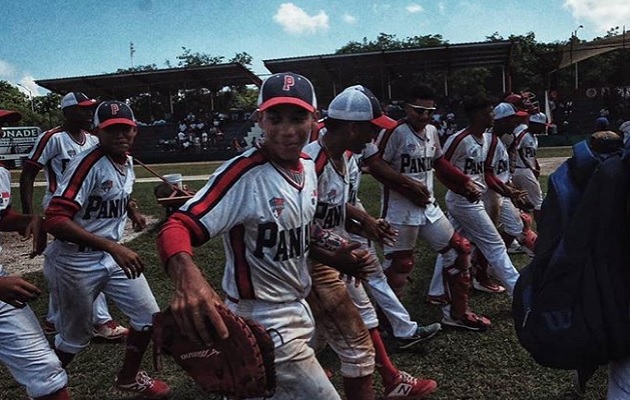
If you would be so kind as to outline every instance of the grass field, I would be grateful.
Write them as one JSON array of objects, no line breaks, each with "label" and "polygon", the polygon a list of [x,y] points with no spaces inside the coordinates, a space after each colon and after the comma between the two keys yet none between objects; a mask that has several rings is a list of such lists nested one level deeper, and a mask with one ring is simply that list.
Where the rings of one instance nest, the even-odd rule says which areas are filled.
[{"label": "grass field", "polygon": [[[436,379],[440,387],[431,399],[572,399],[571,372],[543,368],[535,364],[518,342],[513,330],[510,299],[505,295],[492,295],[473,293],[471,301],[473,309],[490,317],[494,325],[487,333],[475,333],[446,329],[429,342],[412,351],[392,353],[392,357],[398,367],[415,375]],[[74,399],[119,399],[130,398],[116,392],[112,387],[113,378],[122,360],[123,345],[98,342],[93,344],[77,357],[69,367],[71,393]],[[416,249],[416,265],[404,301],[413,319],[425,324],[439,320],[441,312],[437,307],[426,305],[423,301],[430,280],[435,254],[420,242]],[[171,286],[158,262],[155,246],[156,227],[128,245],[140,253],[149,267],[146,275],[161,307],[167,307],[170,298]],[[164,370],[158,373],[153,372],[149,350],[145,360],[145,367],[153,375],[169,382],[174,389],[174,399],[219,399],[202,393],[168,358],[164,360]],[[209,281],[219,289],[224,259],[221,240],[216,238],[196,250],[196,261],[203,266]],[[163,216],[163,210],[156,204],[152,194],[154,183],[136,184],[134,197],[138,198],[142,209],[148,214]],[[375,216],[379,211],[379,187],[369,175],[362,180],[361,197],[368,210]],[[11,378],[5,368],[0,367],[0,399],[13,400],[26,398],[24,391]],[[606,376],[605,369],[601,369],[590,383],[586,399],[605,399]],[[160,173],[179,172],[186,174],[209,174],[213,167],[207,164],[156,167]],[[331,351],[324,351],[320,357],[323,365],[335,371],[333,379],[337,388],[342,389],[336,357]],[[47,295],[43,295],[31,305],[38,316],[45,315]],[[45,284],[41,273],[33,273],[26,277],[43,289]],[[520,269],[527,261],[525,256],[515,256],[514,261]],[[110,310],[120,321],[126,322],[113,305]],[[437,197],[443,199],[444,189],[438,184]],[[200,188],[203,182],[190,182],[191,187]],[[19,204],[19,195],[15,189],[15,204]],[[42,196],[40,187],[35,196]]]}]

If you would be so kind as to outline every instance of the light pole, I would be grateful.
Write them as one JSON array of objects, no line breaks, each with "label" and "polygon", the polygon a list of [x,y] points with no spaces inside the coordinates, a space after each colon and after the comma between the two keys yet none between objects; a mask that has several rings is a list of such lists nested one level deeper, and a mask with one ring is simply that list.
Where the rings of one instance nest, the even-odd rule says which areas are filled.
[{"label": "light pole", "polygon": [[19,83],[16,84],[21,87],[27,91],[29,95],[31,106],[32,111],[34,112],[34,101],[33,97],[32,92],[30,89]]},{"label": "light pole", "polygon": [[[579,29],[584,28],[584,26],[580,24],[572,33],[571,39],[570,54],[570,61],[572,65],[573,63],[573,57],[574,43],[578,40],[577,33]],[[578,62],[576,61],[572,75],[573,75],[574,79],[574,89],[577,90],[578,88],[578,84],[579,80],[578,75]]]}]

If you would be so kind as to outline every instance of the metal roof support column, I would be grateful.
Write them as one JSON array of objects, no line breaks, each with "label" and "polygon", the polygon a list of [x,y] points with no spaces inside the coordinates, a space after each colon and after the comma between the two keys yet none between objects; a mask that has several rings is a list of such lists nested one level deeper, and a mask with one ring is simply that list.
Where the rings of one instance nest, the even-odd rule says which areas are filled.
[{"label": "metal roof support column", "polygon": [[505,66],[503,65],[501,66],[502,80],[502,89],[503,93],[507,93],[506,86],[506,73]]},{"label": "metal roof support column", "polygon": [[449,95],[449,89],[448,80],[449,72],[447,71],[445,72],[444,73],[444,96],[448,97]]}]

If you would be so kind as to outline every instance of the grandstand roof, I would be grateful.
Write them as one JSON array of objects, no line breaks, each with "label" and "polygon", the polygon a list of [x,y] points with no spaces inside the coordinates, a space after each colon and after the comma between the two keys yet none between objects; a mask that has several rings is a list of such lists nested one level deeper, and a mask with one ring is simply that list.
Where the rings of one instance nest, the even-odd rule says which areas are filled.
[{"label": "grandstand roof", "polygon": [[148,92],[176,93],[182,89],[194,89],[205,88],[217,90],[230,85],[244,85],[253,84],[260,86],[261,79],[240,63],[228,63],[215,65],[196,67],[162,69],[151,71],[140,71],[42,80],[36,80],[35,83],[53,92],[63,94],[73,91],[81,91],[92,97],[98,97],[102,99],[121,99]]},{"label": "grandstand roof", "polygon": [[496,41],[456,44],[452,44],[436,47],[401,49],[345,54],[334,54],[264,60],[265,67],[273,73],[291,71],[308,77],[318,89],[318,96],[321,90],[330,91],[331,98],[341,89],[354,84],[364,84],[371,87],[378,95],[390,98],[391,83],[397,79],[414,73],[428,70],[439,71],[451,71],[457,69],[479,67],[508,67],[515,42],[511,41]]}]

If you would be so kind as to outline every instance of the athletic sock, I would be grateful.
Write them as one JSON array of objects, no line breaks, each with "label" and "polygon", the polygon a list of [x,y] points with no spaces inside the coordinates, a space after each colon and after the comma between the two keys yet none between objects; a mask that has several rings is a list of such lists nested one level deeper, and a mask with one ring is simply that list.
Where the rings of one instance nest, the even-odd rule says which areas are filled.
[{"label": "athletic sock", "polygon": [[375,350],[376,367],[382,378],[384,386],[392,384],[399,373],[398,369],[394,366],[388,355],[380,334],[377,328],[369,329],[369,331]]},{"label": "athletic sock", "polygon": [[126,349],[123,364],[118,375],[119,382],[126,383],[134,380],[139,370],[143,356],[151,339],[151,331],[138,331],[132,328],[130,328],[126,343]]}]

